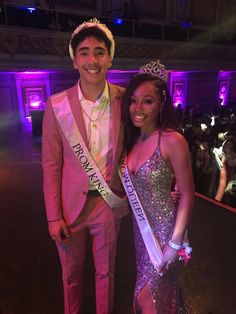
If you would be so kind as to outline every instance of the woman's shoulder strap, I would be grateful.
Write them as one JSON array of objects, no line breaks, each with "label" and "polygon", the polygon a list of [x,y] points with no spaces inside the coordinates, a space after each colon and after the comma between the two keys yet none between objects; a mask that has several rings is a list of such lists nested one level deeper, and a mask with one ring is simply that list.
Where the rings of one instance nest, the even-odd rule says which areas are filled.
[{"label": "woman's shoulder strap", "polygon": [[159,149],[161,141],[161,136],[162,134],[161,129],[158,133],[158,141],[157,146]]}]

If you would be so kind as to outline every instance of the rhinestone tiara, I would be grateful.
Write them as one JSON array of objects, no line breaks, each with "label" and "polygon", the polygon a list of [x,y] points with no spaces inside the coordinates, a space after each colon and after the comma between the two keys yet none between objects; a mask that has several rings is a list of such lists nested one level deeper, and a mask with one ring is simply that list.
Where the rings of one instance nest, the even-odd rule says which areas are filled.
[{"label": "rhinestone tiara", "polygon": [[79,33],[82,29],[90,27],[97,27],[102,31],[103,31],[111,43],[111,47],[110,52],[112,58],[114,57],[115,49],[115,44],[113,36],[111,32],[105,24],[102,24],[96,17],[94,18],[84,22],[77,27],[72,34],[71,39],[69,45],[69,53],[72,60],[74,59],[74,55],[73,50],[71,46],[71,41],[75,35]]},{"label": "rhinestone tiara", "polygon": [[156,60],[158,61],[152,61],[145,65],[141,67],[140,67],[138,75],[139,74],[149,74],[162,80],[166,82],[168,81],[168,73],[163,64],[160,63],[160,60]]}]

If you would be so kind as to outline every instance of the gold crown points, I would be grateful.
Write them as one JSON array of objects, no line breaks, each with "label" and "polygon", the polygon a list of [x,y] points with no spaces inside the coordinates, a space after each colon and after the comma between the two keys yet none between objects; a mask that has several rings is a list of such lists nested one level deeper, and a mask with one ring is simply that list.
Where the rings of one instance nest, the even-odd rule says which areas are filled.
[{"label": "gold crown points", "polygon": [[93,18],[87,21],[85,21],[77,27],[74,31],[72,35],[72,37],[75,35],[84,28],[86,27],[90,27],[95,26],[99,27],[101,26],[106,28],[108,27],[104,24],[102,24],[96,17],[94,18]]},{"label": "gold crown points", "polygon": [[[113,36],[111,32],[105,24],[102,24],[96,17],[92,19],[91,19],[88,21],[86,21],[79,25],[74,31],[71,38],[72,38],[77,34],[83,29],[89,27],[97,27],[102,31],[104,32],[107,37],[111,42],[111,54],[112,58],[113,58],[115,50],[115,44]],[[71,46],[71,42],[70,40],[69,48],[69,52],[72,59],[74,58],[73,51]]]},{"label": "gold crown points", "polygon": [[152,61],[147,64],[143,66],[139,69],[139,74],[143,74],[143,73],[152,75],[153,76],[165,81],[165,83],[168,79],[168,75],[167,71],[164,66],[164,65],[160,63],[160,60],[156,60],[158,61]]},{"label": "gold crown points", "polygon": [[88,21],[85,21],[81,24],[85,26],[88,24],[101,24],[106,27],[106,25],[101,23],[95,16],[94,18],[93,18]]}]

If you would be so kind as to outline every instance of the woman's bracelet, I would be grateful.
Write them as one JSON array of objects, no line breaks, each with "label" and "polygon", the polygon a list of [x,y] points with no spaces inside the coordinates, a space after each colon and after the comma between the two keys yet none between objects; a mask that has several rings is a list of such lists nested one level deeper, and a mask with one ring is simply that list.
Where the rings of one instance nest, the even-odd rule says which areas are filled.
[{"label": "woman's bracelet", "polygon": [[170,240],[169,241],[168,243],[170,247],[174,249],[179,251],[182,247],[182,245],[179,245],[175,243]]}]

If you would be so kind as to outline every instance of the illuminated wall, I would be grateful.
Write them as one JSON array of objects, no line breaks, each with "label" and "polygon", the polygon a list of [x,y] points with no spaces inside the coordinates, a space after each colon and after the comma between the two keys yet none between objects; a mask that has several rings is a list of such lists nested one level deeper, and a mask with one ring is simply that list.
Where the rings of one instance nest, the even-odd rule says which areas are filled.
[{"label": "illuminated wall", "polygon": [[187,105],[186,101],[187,89],[187,73],[185,72],[177,72],[174,71],[170,73],[170,93],[171,93],[174,106],[176,107],[180,104],[182,108],[185,108]]},{"label": "illuminated wall", "polygon": [[218,100],[221,105],[224,106],[227,104],[228,100],[229,85],[230,79],[230,72],[226,71],[220,71],[218,74]]},{"label": "illuminated wall", "polygon": [[25,120],[30,120],[32,112],[37,111],[43,111],[45,108],[46,100],[50,93],[50,87],[48,73],[43,71],[37,71],[33,72],[21,72],[15,73],[15,78],[18,100],[19,109],[21,122],[25,122]]},{"label": "illuminated wall", "polygon": [[[22,123],[29,123],[33,116],[36,116],[39,112],[43,113],[47,99],[50,95],[61,91],[75,84],[79,77],[76,71],[45,71],[23,72],[0,72],[0,95],[1,99],[0,108],[1,117],[14,117]],[[169,86],[174,106],[181,104],[182,107],[200,105],[202,109],[208,111],[210,107],[214,105],[221,99],[223,105],[227,105],[228,102],[235,102],[236,98],[236,71],[190,71],[186,72],[176,71],[169,71]],[[137,73],[137,71],[132,71],[112,70],[108,72],[108,80],[113,83],[122,86],[126,86],[131,77]]]}]

